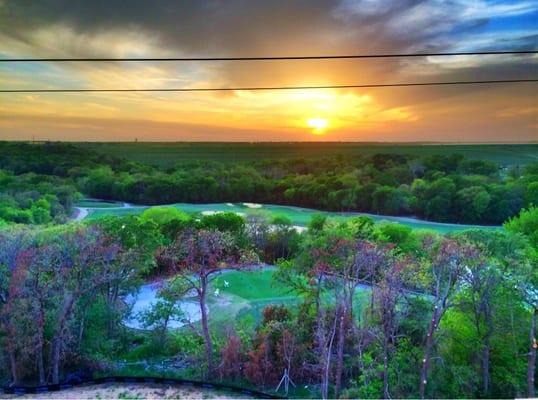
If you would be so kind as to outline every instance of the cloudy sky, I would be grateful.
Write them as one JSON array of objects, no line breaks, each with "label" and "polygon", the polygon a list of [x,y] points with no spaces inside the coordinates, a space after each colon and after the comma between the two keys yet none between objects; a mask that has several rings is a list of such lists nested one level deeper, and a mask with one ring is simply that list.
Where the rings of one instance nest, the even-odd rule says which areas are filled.
[{"label": "cloudy sky", "polygon": [[[507,1],[471,0],[306,0],[300,1],[278,0],[149,1],[79,0],[0,0],[0,58],[49,57],[192,57],[324,55],[382,53],[443,52],[538,49],[538,0]],[[538,141],[538,84],[330,90],[254,91],[187,93],[112,93],[0,94],[0,139],[82,140],[197,141],[269,141],[280,140],[502,142]],[[538,56],[464,56],[414,59],[157,63],[0,63],[0,87],[4,89],[57,88],[136,88],[333,85],[433,81],[538,78]]]}]

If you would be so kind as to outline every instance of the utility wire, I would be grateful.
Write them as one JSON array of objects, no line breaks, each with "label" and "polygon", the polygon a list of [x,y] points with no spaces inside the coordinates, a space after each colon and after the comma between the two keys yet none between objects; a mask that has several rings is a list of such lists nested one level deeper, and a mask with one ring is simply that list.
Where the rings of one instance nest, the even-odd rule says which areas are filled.
[{"label": "utility wire", "polygon": [[420,57],[459,56],[505,55],[529,55],[538,54],[538,50],[522,50],[520,51],[492,51],[470,52],[452,52],[430,53],[372,54],[346,55],[295,56],[271,56],[249,57],[174,57],[152,58],[18,58],[0,59],[0,62],[164,62],[168,61],[181,62],[185,62],[198,61],[202,62],[211,61],[267,61],[290,60],[311,60],[334,59],[358,59],[381,58],[397,58]]},{"label": "utility wire", "polygon": [[250,91],[283,90],[303,90],[326,89],[370,88],[406,87],[419,86],[438,86],[461,85],[501,84],[516,83],[534,83],[538,82],[538,78],[534,79],[491,80],[473,81],[455,81],[412,83],[404,82],[400,83],[378,84],[360,84],[338,85],[304,86],[263,86],[241,87],[234,87],[178,88],[142,88],[138,89],[134,88],[130,89],[0,89],[0,93],[46,93],[111,92],[198,92],[221,91]]}]

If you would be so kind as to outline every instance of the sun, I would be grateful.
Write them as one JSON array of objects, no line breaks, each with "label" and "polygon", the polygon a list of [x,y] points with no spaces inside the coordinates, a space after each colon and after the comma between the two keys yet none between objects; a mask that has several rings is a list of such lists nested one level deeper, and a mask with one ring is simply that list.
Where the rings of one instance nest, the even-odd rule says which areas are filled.
[{"label": "sun", "polygon": [[314,117],[307,120],[307,126],[313,129],[312,133],[320,135],[324,133],[325,129],[328,127],[329,123],[328,119],[318,117]]}]

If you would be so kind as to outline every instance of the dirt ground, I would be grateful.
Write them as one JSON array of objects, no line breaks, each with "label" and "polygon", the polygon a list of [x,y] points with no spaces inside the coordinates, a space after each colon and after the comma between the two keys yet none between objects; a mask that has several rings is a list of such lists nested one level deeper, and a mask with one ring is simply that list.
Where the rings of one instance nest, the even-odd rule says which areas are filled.
[{"label": "dirt ground", "polygon": [[221,391],[187,386],[158,384],[136,383],[106,383],[97,385],[84,385],[61,391],[38,394],[16,395],[0,395],[0,399],[90,399],[131,399],[135,400],[148,399],[185,399],[189,400],[202,399],[243,399],[248,398],[238,393]]}]

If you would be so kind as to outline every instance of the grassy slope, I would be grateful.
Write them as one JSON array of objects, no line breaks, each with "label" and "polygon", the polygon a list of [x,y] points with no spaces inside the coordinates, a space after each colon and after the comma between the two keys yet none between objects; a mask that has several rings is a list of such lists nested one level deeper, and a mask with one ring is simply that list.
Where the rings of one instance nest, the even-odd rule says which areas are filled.
[{"label": "grassy slope", "polygon": [[346,155],[350,156],[371,155],[378,153],[394,153],[419,155],[448,154],[458,153],[470,158],[490,160],[504,165],[525,164],[538,160],[538,144],[510,145],[438,145],[350,143],[317,143],[313,142],[305,143],[195,143],[182,142],[178,143],[84,143],[76,144],[83,148],[92,149],[103,153],[164,167],[169,167],[181,161],[208,160],[225,162],[254,161],[265,159],[316,158],[332,155]]},{"label": "grassy slope", "polygon": [[91,199],[83,199],[77,203],[78,208],[79,207],[100,208],[107,208],[122,207],[123,205],[122,203],[109,201],[103,201]]}]

